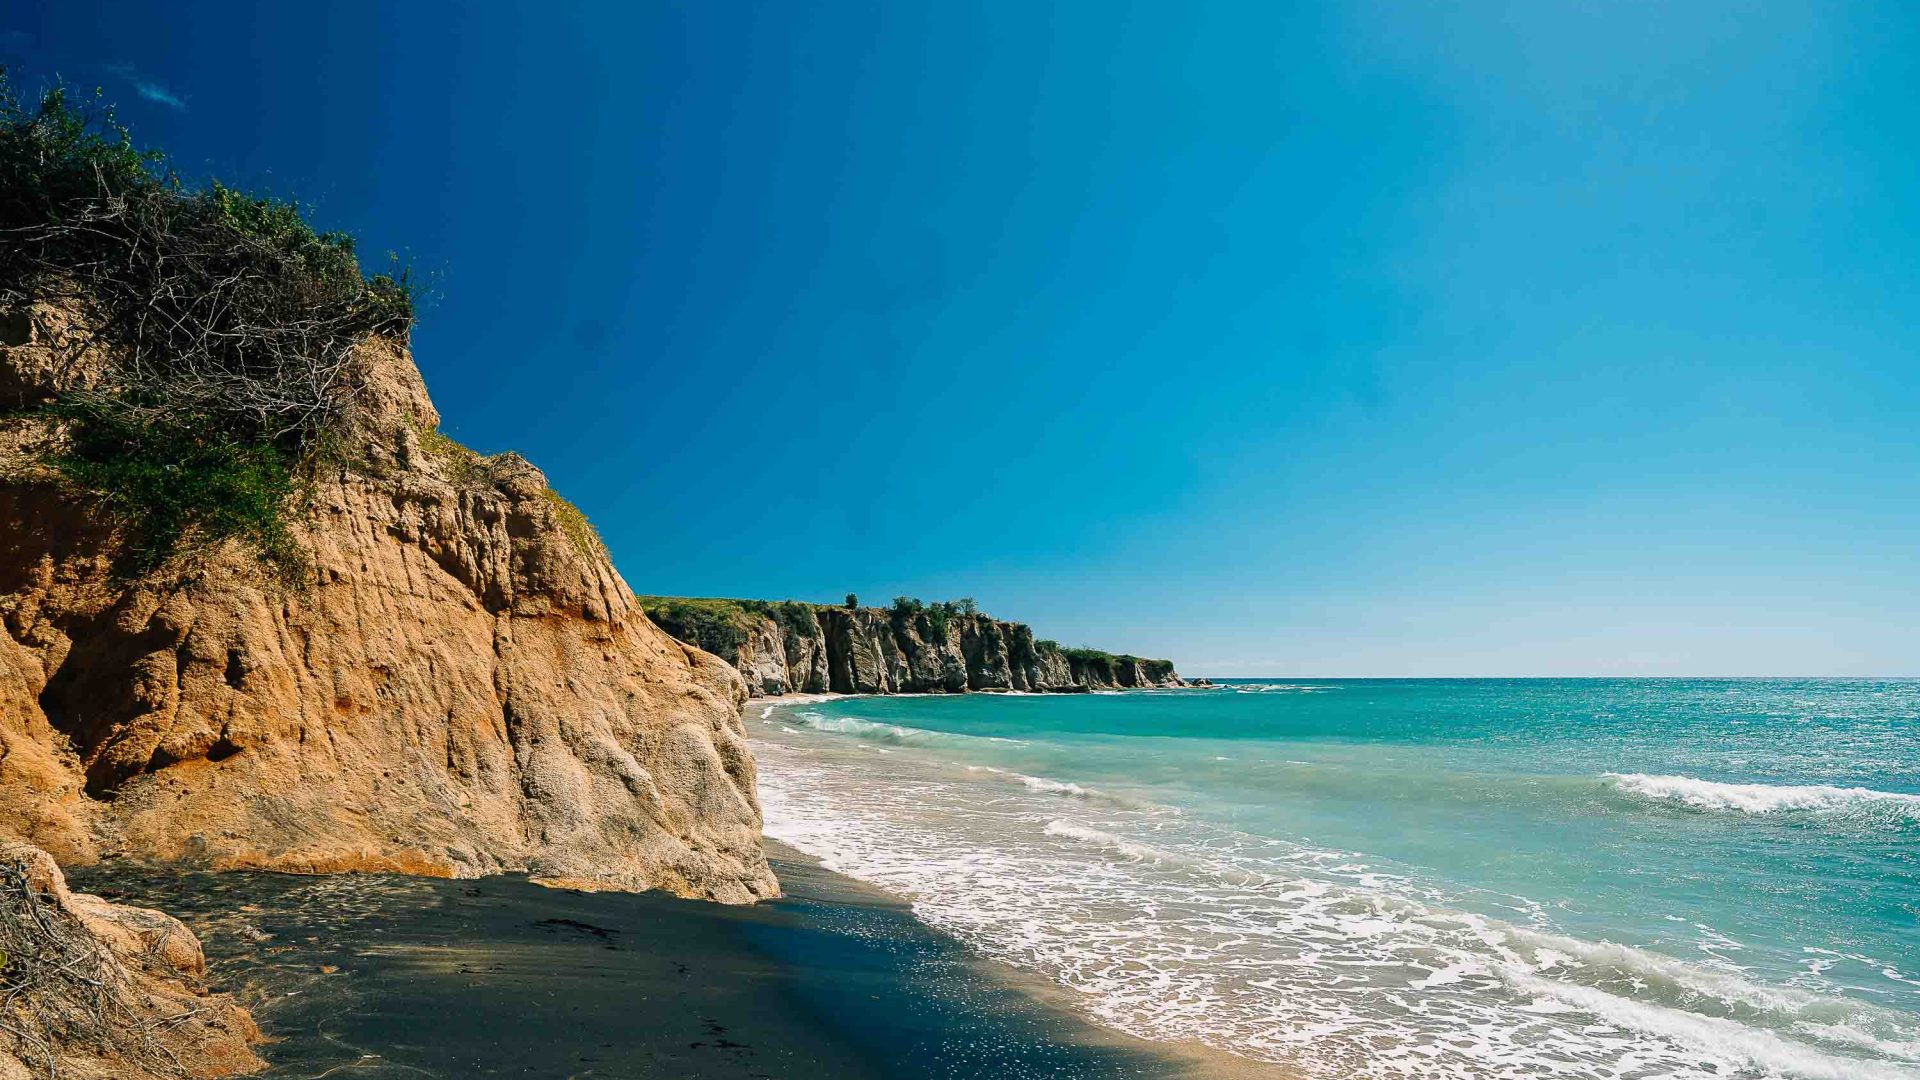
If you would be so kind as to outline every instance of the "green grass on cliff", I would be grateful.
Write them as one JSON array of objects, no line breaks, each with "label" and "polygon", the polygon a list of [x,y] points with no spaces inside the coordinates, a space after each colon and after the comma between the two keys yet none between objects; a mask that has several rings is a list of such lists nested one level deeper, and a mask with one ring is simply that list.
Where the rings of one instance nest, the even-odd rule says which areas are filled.
[{"label": "green grass on cliff", "polygon": [[98,93],[78,99],[62,86],[24,99],[0,67],[0,262],[0,311],[44,301],[76,305],[114,362],[103,383],[34,409],[63,424],[71,444],[40,461],[78,495],[89,497],[121,527],[121,570],[149,570],[186,545],[239,537],[279,570],[297,570],[301,561],[285,518],[308,467],[328,445],[351,401],[350,354],[369,335],[405,337],[413,321],[415,292],[405,271],[363,275],[350,236],[314,229],[298,205],[211,182],[203,189],[186,186],[159,151],[139,149]]},{"label": "green grass on cliff", "polygon": [[645,596],[637,598],[650,619],[674,636],[718,655],[733,655],[745,641],[754,620],[760,617],[769,618],[789,638],[811,638],[819,632],[815,613],[819,606],[800,601],[768,601],[721,598],[699,598]]},{"label": "green grass on cliff", "polygon": [[799,601],[765,601],[746,600],[736,601],[743,609],[767,616],[780,626],[786,635],[793,638],[805,638],[814,636],[818,631],[815,605]]},{"label": "green grass on cliff", "polygon": [[673,636],[722,657],[733,657],[745,641],[752,616],[759,613],[749,611],[743,602],[728,599],[643,596],[637,598],[647,616]]},{"label": "green grass on cliff", "polygon": [[1101,650],[1084,647],[1064,648],[1060,650],[1069,659],[1085,663],[1101,663],[1109,665],[1130,662],[1139,659],[1127,654],[1115,654]]},{"label": "green grass on cliff", "polygon": [[576,550],[584,556],[593,557],[604,553],[606,549],[596,530],[581,510],[551,487],[546,487],[542,493],[549,506],[554,520]]},{"label": "green grass on cliff", "polygon": [[137,417],[83,400],[59,403],[46,412],[70,423],[71,437],[66,447],[46,461],[74,488],[96,495],[103,507],[122,521],[126,535],[121,557],[123,571],[146,572],[166,559],[189,529],[208,542],[235,537],[249,542],[276,568],[301,566],[301,555],[289,535],[281,508],[295,492],[296,482],[283,455],[272,446],[238,440],[215,429],[195,429],[163,423],[144,423]]},{"label": "green grass on cliff", "polygon": [[416,422],[415,428],[421,450],[438,463],[447,479],[458,485],[474,484],[486,478],[488,458],[459,442],[438,429]]},{"label": "green grass on cliff", "polygon": [[1174,669],[1171,660],[1140,657],[1130,654],[1116,654],[1086,647],[1072,648],[1062,647],[1057,641],[1043,640],[1036,643],[1036,650],[1057,652],[1074,662],[1103,668],[1110,673],[1119,665],[1138,664],[1149,677],[1159,679],[1172,673]]}]

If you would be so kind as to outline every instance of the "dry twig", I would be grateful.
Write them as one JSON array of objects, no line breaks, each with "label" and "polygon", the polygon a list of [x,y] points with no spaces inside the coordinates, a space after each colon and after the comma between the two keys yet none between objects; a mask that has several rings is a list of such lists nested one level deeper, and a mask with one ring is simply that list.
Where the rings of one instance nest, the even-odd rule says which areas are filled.
[{"label": "dry twig", "polygon": [[48,1080],[60,1080],[60,1057],[73,1051],[129,1063],[161,1076],[183,1076],[187,1073],[171,1050],[152,1037],[152,1031],[182,1021],[182,1015],[155,1017],[120,961],[70,912],[32,882],[26,863],[0,860],[0,954],[6,959],[0,970],[0,1043],[11,1041],[16,1055]]}]

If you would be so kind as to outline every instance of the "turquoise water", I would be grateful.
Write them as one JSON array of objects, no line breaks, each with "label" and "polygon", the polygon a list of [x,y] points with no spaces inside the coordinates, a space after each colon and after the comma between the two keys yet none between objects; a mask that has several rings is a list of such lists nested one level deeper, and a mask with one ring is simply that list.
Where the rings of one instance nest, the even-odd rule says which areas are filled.
[{"label": "turquoise water", "polygon": [[753,724],[770,833],[914,899],[921,915],[990,954],[1075,987],[1093,1017],[1149,1038],[1194,1038],[1324,1076],[1515,1077],[1920,1077],[1920,682],[1723,680],[1330,680],[1235,683],[1221,689],[1064,697],[853,698],[774,708]]}]

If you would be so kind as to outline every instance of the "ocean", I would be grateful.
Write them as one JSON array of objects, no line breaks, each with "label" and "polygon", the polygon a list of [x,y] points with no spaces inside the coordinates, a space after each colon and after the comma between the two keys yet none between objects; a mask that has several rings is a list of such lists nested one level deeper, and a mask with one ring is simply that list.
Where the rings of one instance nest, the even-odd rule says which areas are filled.
[{"label": "ocean", "polygon": [[1214,689],[1082,695],[850,698],[756,707],[748,713],[769,834],[912,901],[916,915],[990,957],[1061,983],[1092,1019],[1147,1039],[1194,1040],[1322,1077],[1920,1079],[1920,682],[1873,680],[1245,680]]}]

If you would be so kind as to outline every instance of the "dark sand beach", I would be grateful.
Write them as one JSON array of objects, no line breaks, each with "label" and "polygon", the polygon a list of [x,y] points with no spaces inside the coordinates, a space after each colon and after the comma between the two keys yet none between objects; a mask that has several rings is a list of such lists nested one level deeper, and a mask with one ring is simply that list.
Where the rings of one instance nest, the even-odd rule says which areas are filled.
[{"label": "dark sand beach", "polygon": [[184,873],[110,865],[76,874],[74,885],[123,901],[158,906],[183,918],[203,938],[215,983],[237,994],[275,1040],[263,1050],[275,1078],[349,1077],[370,1080],[429,1077],[920,1078],[1211,1077],[1269,1074],[1240,1059],[1132,1040],[1075,1018],[1046,987],[1028,985],[918,922],[900,901],[818,867],[801,854],[775,847],[770,854],[788,895],[755,907],[729,907],[650,894],[586,893],[544,888],[517,876],[460,881],[407,877]]}]

